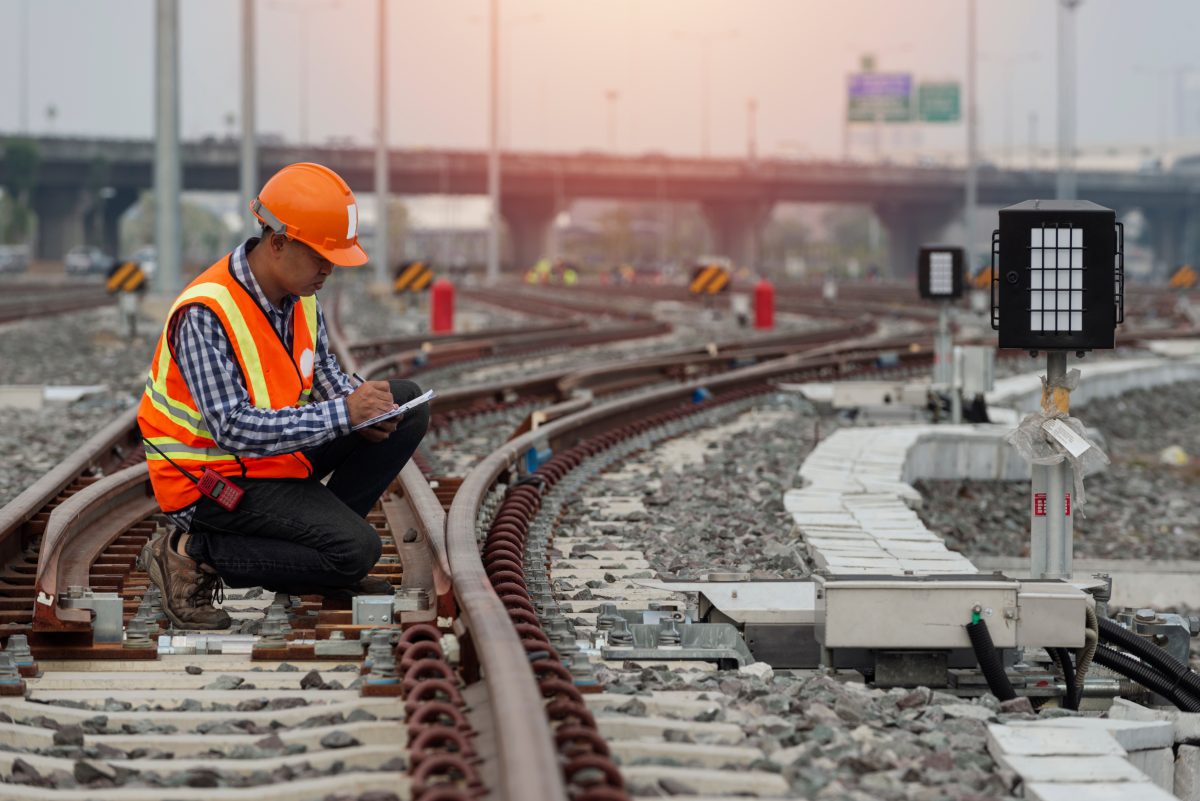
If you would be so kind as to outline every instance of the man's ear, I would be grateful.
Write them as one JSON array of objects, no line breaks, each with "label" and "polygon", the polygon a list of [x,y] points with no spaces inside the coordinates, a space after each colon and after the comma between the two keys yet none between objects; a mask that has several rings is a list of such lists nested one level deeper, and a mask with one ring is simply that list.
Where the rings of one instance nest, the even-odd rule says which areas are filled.
[{"label": "man's ear", "polygon": [[272,234],[270,238],[272,249],[277,253],[281,253],[286,242],[286,237],[278,234]]}]

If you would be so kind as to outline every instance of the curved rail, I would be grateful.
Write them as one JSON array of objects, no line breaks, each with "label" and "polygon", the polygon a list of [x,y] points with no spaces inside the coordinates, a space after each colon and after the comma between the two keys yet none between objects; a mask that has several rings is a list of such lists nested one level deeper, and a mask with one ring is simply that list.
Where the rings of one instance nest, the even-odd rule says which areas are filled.
[{"label": "curved rail", "polygon": [[[477,546],[454,545],[445,537],[445,514],[432,490],[414,463],[409,463],[400,474],[400,487],[411,503],[429,511],[440,527],[430,528],[430,541],[439,564],[443,565],[444,580],[451,582],[466,633],[482,667],[501,768],[499,792],[506,801],[566,801],[567,795],[560,776],[556,753],[546,717],[528,713],[542,704],[525,652],[510,623],[507,612],[487,580]],[[358,366],[340,331],[330,325],[330,347],[343,354],[343,367],[353,372]]]},{"label": "curved rail", "polygon": [[106,548],[130,527],[159,510],[151,489],[147,467],[144,462],[126,468],[99,480],[67,499],[51,514],[41,542],[35,581],[34,632],[91,630],[91,616],[88,610],[63,606],[64,591],[73,586],[88,586],[91,566]]}]

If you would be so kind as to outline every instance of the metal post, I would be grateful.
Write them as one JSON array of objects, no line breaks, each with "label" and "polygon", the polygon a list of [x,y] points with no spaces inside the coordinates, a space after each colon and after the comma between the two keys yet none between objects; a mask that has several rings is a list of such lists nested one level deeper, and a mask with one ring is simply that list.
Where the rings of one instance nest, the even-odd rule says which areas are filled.
[{"label": "metal post", "polygon": [[977,203],[977,174],[978,162],[976,96],[976,66],[977,58],[976,35],[976,0],[969,0],[967,8],[968,16],[968,27],[967,36],[968,42],[966,108],[967,160],[965,191],[964,221],[965,225],[965,256],[967,264],[968,274],[973,274],[976,267],[975,248],[975,215]]},{"label": "metal post", "polygon": [[[1054,465],[1032,465],[1031,525],[1031,576],[1036,579],[1065,579],[1071,577],[1073,554],[1073,493],[1074,483],[1073,468],[1068,460]],[[1047,354],[1047,389],[1043,391],[1042,408],[1045,413],[1069,411],[1069,395],[1065,389],[1054,390],[1055,386],[1060,385],[1066,373],[1067,353],[1063,351],[1052,351]]]},{"label": "metal post", "polygon": [[947,301],[938,301],[938,320],[934,354],[935,359],[934,366],[933,383],[939,385],[949,385],[953,379],[952,344],[949,329],[949,307]]},{"label": "metal post", "polygon": [[1056,184],[1056,199],[1074,199],[1076,195],[1076,179],[1074,171],[1075,124],[1075,52],[1074,11],[1082,0],[1059,0],[1058,17],[1058,168]]},{"label": "metal post", "polygon": [[158,288],[167,297],[177,296],[182,289],[181,270],[182,243],[181,238],[181,175],[179,129],[178,35],[178,0],[156,0],[156,63],[155,78],[156,104],[154,189],[156,209],[156,243],[158,263]]},{"label": "metal post", "polygon": [[242,59],[240,170],[240,184],[239,213],[244,221],[247,236],[253,235],[257,226],[257,220],[248,212],[249,206],[259,187],[258,173],[255,110],[255,70],[254,47],[255,38],[254,15],[255,0],[242,0]]},{"label": "metal post", "polygon": [[308,145],[308,95],[309,91],[308,74],[309,48],[309,22],[307,17],[308,7],[299,7],[298,12],[300,35],[299,47],[300,57],[300,70],[299,85],[300,89],[299,106],[299,144]]},{"label": "metal post", "polygon": [[702,36],[702,111],[701,132],[702,136],[701,149],[701,156],[707,158],[709,154],[709,122],[710,64],[711,58],[712,36],[707,34]]},{"label": "metal post", "polygon": [[377,0],[377,137],[375,160],[375,189],[377,204],[376,241],[372,244],[375,251],[373,259],[375,280],[381,285],[387,284],[389,265],[389,181],[387,111],[387,68],[386,31],[387,21],[386,8],[387,0]]},{"label": "metal post", "polygon": [[961,348],[951,347],[952,371],[952,377],[950,397],[951,407],[951,422],[956,425],[961,424],[963,419],[962,414],[963,394],[962,357]]},{"label": "metal post", "polygon": [[756,125],[757,99],[752,97],[748,101],[747,107],[748,121],[748,160],[751,164],[755,163],[757,156],[757,147],[756,142],[757,138]]},{"label": "metal post", "polygon": [[498,101],[499,17],[498,0],[490,0],[490,36],[489,120],[488,184],[489,204],[489,222],[486,279],[488,284],[495,284],[499,278],[500,222],[500,172],[498,142]]},{"label": "metal post", "polygon": [[30,77],[29,62],[29,41],[30,37],[29,14],[29,0],[22,0],[20,8],[21,19],[20,24],[19,46],[20,50],[20,71],[19,132],[24,135],[29,134],[29,81]]}]

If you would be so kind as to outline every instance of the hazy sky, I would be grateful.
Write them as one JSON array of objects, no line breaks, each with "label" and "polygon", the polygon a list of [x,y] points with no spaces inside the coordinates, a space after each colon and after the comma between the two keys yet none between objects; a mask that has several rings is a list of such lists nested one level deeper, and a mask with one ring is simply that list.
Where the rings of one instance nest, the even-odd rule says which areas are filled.
[{"label": "hazy sky", "polygon": [[[966,0],[501,0],[506,143],[516,149],[605,150],[608,144],[606,89],[617,90],[617,150],[695,155],[701,150],[702,37],[711,36],[711,152],[738,156],[746,151],[746,99],[757,97],[759,151],[766,154],[836,156],[842,151],[845,81],[863,52],[875,52],[880,69],[910,71],[919,79],[957,79],[965,77]],[[28,9],[30,127],[34,131],[148,138],[153,130],[153,0],[0,0],[0,133],[18,129],[23,5]],[[1177,139],[1177,97],[1182,96],[1187,135],[1200,134],[1200,73],[1191,74],[1200,23],[1200,3],[1195,0],[1086,0],[1078,10],[1079,142],[1157,145],[1163,133]],[[311,142],[342,136],[369,143],[374,125],[375,0],[258,0],[258,129],[298,139],[303,59],[307,59],[308,129]],[[393,0],[389,5],[390,141],[395,147],[481,147],[486,141],[487,0]],[[981,143],[993,159],[1001,160],[1006,141],[1023,162],[1034,113],[1038,143],[1054,144],[1056,8],[1053,0],[979,0],[979,107]],[[182,128],[185,139],[228,132],[226,115],[238,109],[240,0],[181,0]],[[949,151],[963,148],[963,128],[953,125],[892,131],[886,146]],[[860,132],[853,149],[869,154],[869,138]],[[52,103],[59,113],[51,124],[44,111]]]}]

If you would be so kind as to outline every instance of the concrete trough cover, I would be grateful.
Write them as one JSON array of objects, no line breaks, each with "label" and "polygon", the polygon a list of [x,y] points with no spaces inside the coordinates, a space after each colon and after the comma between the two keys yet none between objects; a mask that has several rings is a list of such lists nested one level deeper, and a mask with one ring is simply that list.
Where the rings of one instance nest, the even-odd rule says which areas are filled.
[{"label": "concrete trough cover", "polygon": [[1124,757],[1127,752],[1105,729],[1071,729],[1036,726],[1016,726],[992,724],[988,726],[989,751],[995,756],[1001,754],[1015,756],[1115,756]]},{"label": "concrete trough cover", "polygon": [[1173,794],[1148,781],[1136,783],[1129,782],[1109,783],[1051,783],[1035,782],[1024,785],[1025,797],[1034,801],[1180,801]]}]

